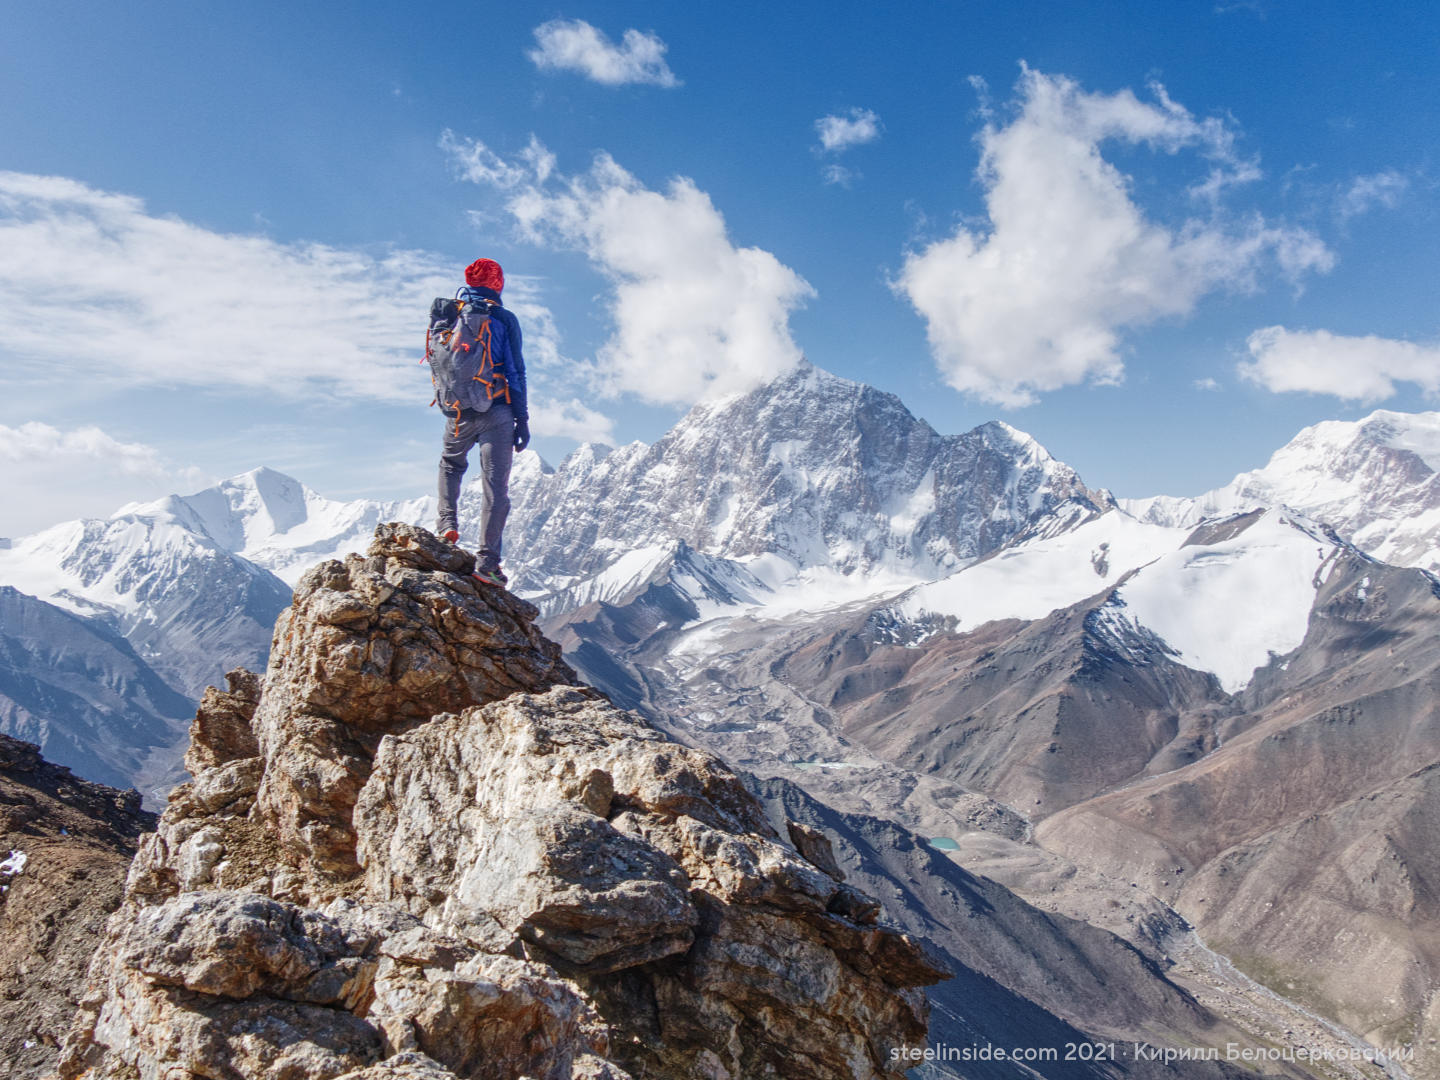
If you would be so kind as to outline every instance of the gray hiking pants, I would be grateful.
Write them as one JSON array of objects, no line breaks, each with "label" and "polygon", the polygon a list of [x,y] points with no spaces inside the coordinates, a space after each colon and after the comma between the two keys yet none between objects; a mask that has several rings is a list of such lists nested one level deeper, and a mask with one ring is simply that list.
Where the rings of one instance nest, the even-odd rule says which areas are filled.
[{"label": "gray hiking pants", "polygon": [[499,563],[503,532],[510,508],[508,488],[513,454],[514,419],[510,405],[498,400],[487,412],[462,412],[457,422],[453,416],[446,420],[442,455],[439,468],[437,532],[442,535],[449,529],[458,529],[457,503],[471,448],[478,445],[482,496],[479,556],[482,562]]}]

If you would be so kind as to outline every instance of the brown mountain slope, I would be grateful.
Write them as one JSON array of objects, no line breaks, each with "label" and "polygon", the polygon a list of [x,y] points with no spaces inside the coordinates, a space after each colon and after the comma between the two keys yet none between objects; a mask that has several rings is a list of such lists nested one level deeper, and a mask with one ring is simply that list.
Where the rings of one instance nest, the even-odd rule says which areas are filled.
[{"label": "brown mountain slope", "polygon": [[1264,982],[1300,998],[1383,1044],[1414,1043],[1423,1049],[1416,1075],[1440,1075],[1431,1040],[1440,1036],[1440,862],[1435,839],[1440,832],[1436,763],[1440,755],[1440,585],[1420,571],[1395,569],[1351,554],[1342,560],[1319,592],[1304,645],[1291,657],[1271,663],[1246,693],[1247,711],[1220,748],[1199,762],[1072,807],[1038,824],[1038,842],[1084,864],[1136,882],[1174,903],[1217,945]]},{"label": "brown mountain slope", "polygon": [[1086,627],[1108,592],[1032,623],[994,622],[965,635],[938,634],[917,648],[888,644],[871,616],[834,629],[784,656],[774,673],[835,713],[845,735],[885,759],[977,789],[1038,819],[1149,771],[1162,771],[1196,758],[1215,745],[1214,723],[1234,710],[1212,677],[1174,664],[1156,641],[1136,641],[1123,656]]},{"label": "brown mountain slope", "polygon": [[17,1080],[44,1075],[56,1064],[58,1043],[68,1029],[84,985],[85,971],[100,940],[105,919],[119,904],[128,866],[140,831],[154,827],[155,817],[140,810],[140,796],[81,780],[64,768],[43,761],[36,746],[0,734],[0,924],[0,1074]]}]

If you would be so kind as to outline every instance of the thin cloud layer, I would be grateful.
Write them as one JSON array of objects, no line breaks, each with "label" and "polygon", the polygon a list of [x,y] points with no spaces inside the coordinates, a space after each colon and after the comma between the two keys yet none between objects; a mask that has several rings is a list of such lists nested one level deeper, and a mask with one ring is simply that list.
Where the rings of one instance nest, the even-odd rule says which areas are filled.
[{"label": "thin cloud layer", "polygon": [[[429,391],[425,373],[418,369],[426,313],[433,297],[453,293],[461,267],[436,253],[400,250],[377,254],[316,244],[282,244],[260,235],[218,233],[177,219],[149,214],[141,201],[62,178],[0,172],[0,353],[13,361],[0,377],[33,379],[36,369],[52,368],[59,382],[250,391],[283,398],[376,401],[423,405]],[[611,432],[609,418],[575,402],[549,403],[547,388],[568,363],[560,353],[556,326],[533,281],[515,274],[507,285],[507,302],[523,319],[537,407],[536,434],[587,439]],[[528,178],[546,174],[546,162],[540,153],[522,156]]]},{"label": "thin cloud layer", "polygon": [[[1003,406],[1031,405],[1039,393],[1086,382],[1113,383],[1123,378],[1122,335],[1129,328],[1189,314],[1201,297],[1216,290],[1254,290],[1261,271],[1271,267],[1290,280],[1332,267],[1335,257],[1315,235],[1304,230],[1270,225],[1258,215],[1227,222],[1216,206],[1226,189],[1259,176],[1256,164],[1236,154],[1234,133],[1219,119],[1197,119],[1156,85],[1148,102],[1128,90],[1114,94],[1086,93],[1073,80],[1023,69],[1013,117],[1007,124],[988,123],[977,138],[982,149],[978,177],[985,191],[987,224],[959,226],[953,235],[909,254],[893,286],[925,320],[932,354],[942,375],[955,389]],[[1206,175],[1188,190],[1195,201],[1211,209],[1173,229],[1149,220],[1132,198],[1128,179],[1100,151],[1109,143],[1143,145],[1170,155],[1189,150],[1206,160]]]},{"label": "thin cloud layer", "polygon": [[1409,188],[1409,178],[1397,170],[1391,169],[1374,174],[1355,177],[1340,196],[1338,210],[1343,220],[1368,212],[1375,208],[1395,209]]},{"label": "thin cloud layer", "polygon": [[618,46],[602,31],[583,20],[555,19],[542,24],[533,31],[538,46],[526,54],[541,71],[574,71],[602,85],[645,84],[671,88],[682,85],[664,59],[668,47],[656,34],[626,29]]},{"label": "thin cloud layer", "polygon": [[[735,246],[728,235],[724,219],[707,194],[685,177],[674,179],[663,192],[649,189],[603,152],[588,171],[571,177],[534,173],[527,184],[510,186],[506,207],[522,237],[541,245],[582,252],[611,285],[609,304],[614,333],[597,352],[593,374],[596,391],[610,397],[628,391],[651,403],[688,405],[706,396],[746,391],[794,367],[802,356],[789,331],[789,314],[815,294],[809,283],[765,249]],[[483,145],[451,139],[453,156],[484,155]]]},{"label": "thin cloud layer", "polygon": [[1241,376],[1276,393],[1300,391],[1333,395],[1346,400],[1374,404],[1394,395],[1397,382],[1412,382],[1430,395],[1440,394],[1440,347],[1372,336],[1339,336],[1326,331],[1291,331],[1282,326],[1272,326],[1253,332],[1246,341],[1252,360],[1238,365]]},{"label": "thin cloud layer", "polygon": [[66,430],[33,420],[15,427],[0,424],[0,503],[5,507],[0,533],[10,536],[22,535],[74,514],[107,515],[124,501],[153,498],[173,490],[202,486],[210,480],[197,470],[173,466],[153,446],[123,441],[92,425]]},{"label": "thin cloud layer", "polygon": [[66,378],[127,385],[237,387],[290,397],[313,395],[393,401],[415,400],[419,334],[430,299],[450,290],[457,269],[439,256],[417,251],[392,251],[376,255],[317,244],[282,244],[263,236],[218,233],[173,217],[149,215],[140,199],[100,191],[66,178],[0,172],[0,350],[23,362],[54,365]]}]

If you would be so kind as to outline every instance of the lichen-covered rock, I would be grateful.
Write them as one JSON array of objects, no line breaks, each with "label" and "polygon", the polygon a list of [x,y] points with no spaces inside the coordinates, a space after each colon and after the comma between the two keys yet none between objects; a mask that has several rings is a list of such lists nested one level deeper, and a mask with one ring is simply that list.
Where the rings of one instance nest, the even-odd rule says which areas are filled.
[{"label": "lichen-covered rock", "polygon": [[[402,905],[430,925],[483,948],[513,949],[517,943],[591,992],[614,1027],[634,1031],[637,1015],[656,1018],[641,1040],[616,1045],[621,1061],[646,1076],[732,1075],[880,1076],[890,1067],[890,1050],[924,1038],[925,1006],[913,989],[945,975],[913,942],[876,923],[876,906],[781,840],[733,772],[711,754],[677,745],[632,716],[570,687],[540,695],[521,694],[456,715],[446,715],[383,741],[355,812],[355,826],[368,895]],[[637,993],[650,1007],[633,1011]]]},{"label": "lichen-covered rock", "polygon": [[262,686],[262,677],[241,667],[227,673],[228,692],[211,686],[206,690],[191,729],[191,741],[185,756],[185,768],[196,776],[206,769],[239,759],[258,756],[259,750],[252,723],[255,710],[259,702]]},{"label": "lichen-covered rock", "polygon": [[292,607],[278,618],[266,685],[253,722],[267,769],[256,798],[258,815],[274,825],[282,845],[307,868],[342,877],[355,869],[350,813],[381,735],[425,721],[436,714],[577,680],[555,646],[534,629],[535,609],[504,591],[481,584],[471,577],[474,557],[414,526],[381,524],[366,556],[318,564],[299,581]]},{"label": "lichen-covered rock", "polygon": [[470,577],[472,557],[411,526],[381,525],[366,556],[324,563],[306,575],[279,621],[267,674],[230,673],[230,690],[207,692],[192,729],[192,782],[175,789],[157,832],[144,839],[61,1061],[61,1076],[89,1080],[337,1080],[688,1080],[695,1077],[899,1078],[892,1050],[923,1040],[927,1015],[919,987],[945,976],[921,946],[877,921],[877,904],[844,883],[822,834],[792,824],[782,838],[734,774],[713,755],[680,746],[576,682],[555,646],[534,630],[534,608]]}]

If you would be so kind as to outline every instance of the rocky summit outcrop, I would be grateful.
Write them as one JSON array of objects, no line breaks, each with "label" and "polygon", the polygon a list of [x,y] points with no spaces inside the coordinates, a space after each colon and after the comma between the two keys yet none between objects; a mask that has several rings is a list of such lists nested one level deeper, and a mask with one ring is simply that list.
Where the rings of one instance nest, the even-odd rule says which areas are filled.
[{"label": "rocky summit outcrop", "polygon": [[733,773],[714,755],[678,745],[583,685],[534,627],[535,608],[471,578],[472,558],[415,527],[382,524],[366,556],[323,563],[306,574],[278,624],[267,674],[231,673],[229,691],[209,690],[194,721],[188,764],[196,778],[174,792],[157,832],[144,839],[59,1066],[68,1080],[134,1079],[568,1080],[900,1077],[900,1050],[924,1040],[927,1015],[921,987],[946,977],[933,953],[877,919],[879,905],[844,883],[821,835],[798,824],[781,835]]}]

